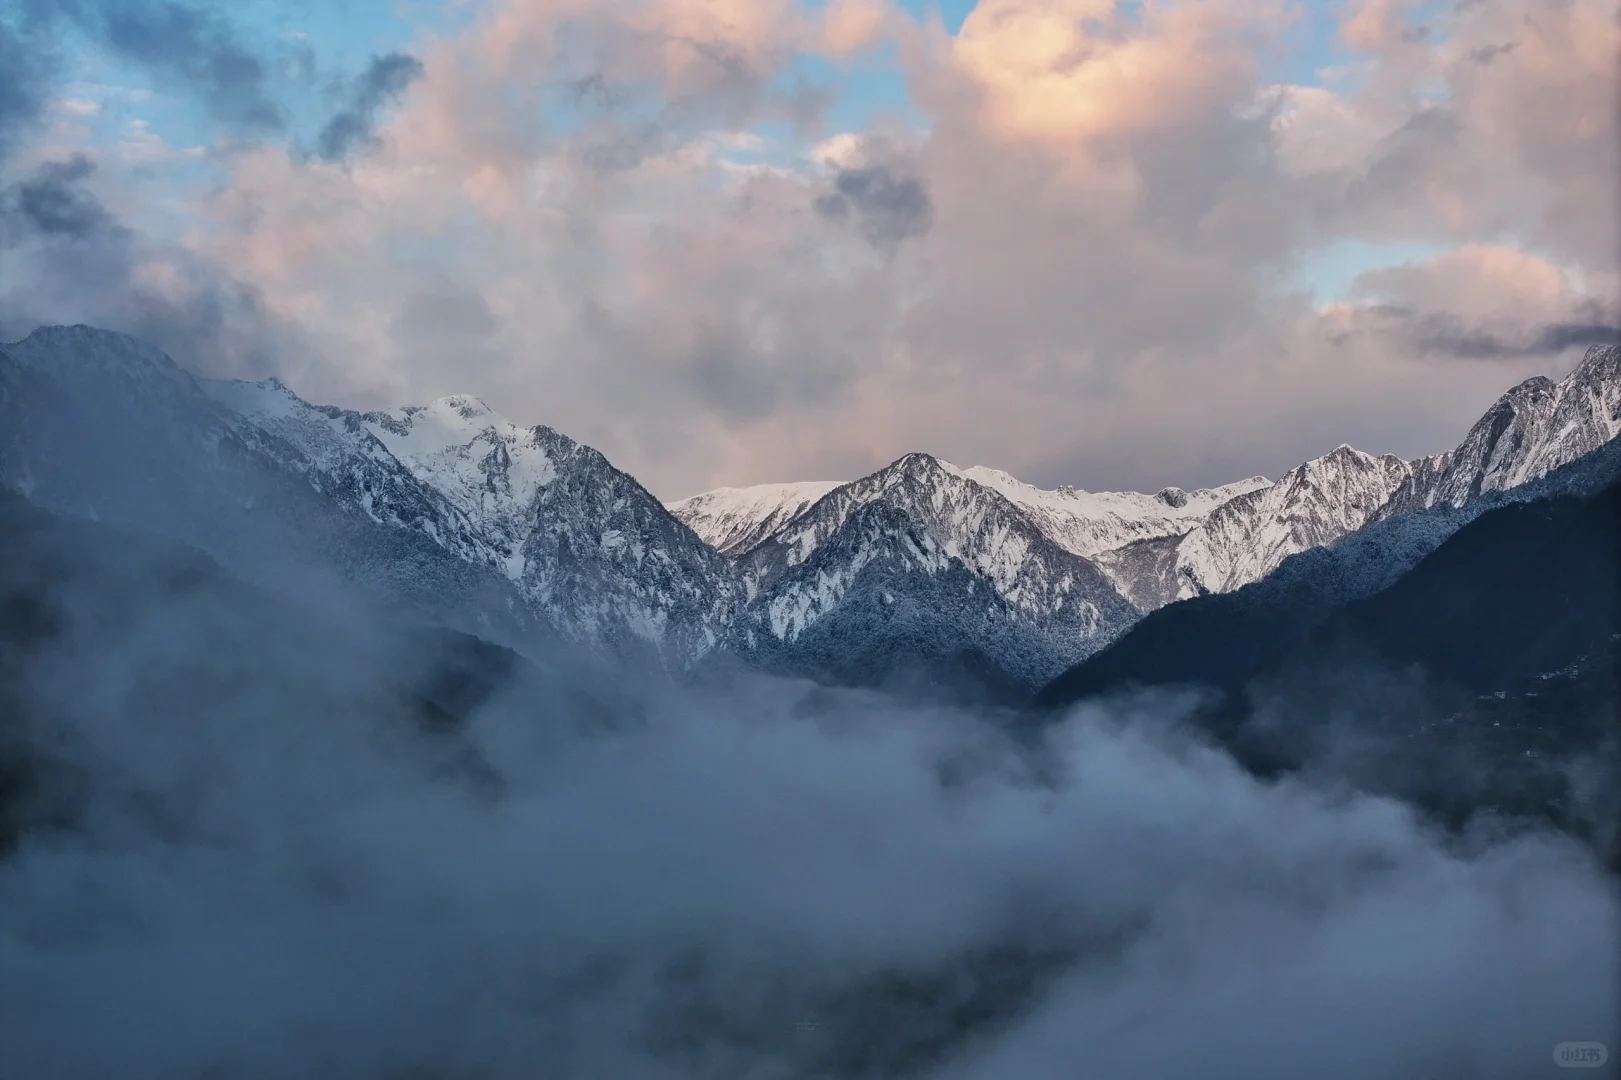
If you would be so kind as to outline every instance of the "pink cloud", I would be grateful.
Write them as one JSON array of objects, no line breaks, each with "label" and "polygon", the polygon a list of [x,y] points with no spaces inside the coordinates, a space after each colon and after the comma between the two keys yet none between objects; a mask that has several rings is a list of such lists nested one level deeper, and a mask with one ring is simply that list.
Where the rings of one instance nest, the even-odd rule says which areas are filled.
[{"label": "pink cloud", "polygon": [[[1509,382],[1571,361],[1560,352],[1468,360],[1427,349],[1410,328],[1436,317],[1526,343],[1546,324],[1589,317],[1614,273],[1613,65],[1616,29],[1599,0],[1486,0],[1443,15],[1428,38],[1399,32],[1408,9],[1368,4],[1348,12],[1345,35],[1361,52],[1359,78],[1323,87],[1279,88],[1263,83],[1257,54],[1291,17],[1286,7],[1208,0],[1149,7],[1139,19],[1097,0],[984,0],[956,40],[878,0],[803,7],[776,0],[557,1],[493,6],[463,33],[416,44],[426,70],[382,126],[375,151],[339,168],[269,145],[231,161],[231,183],[200,206],[185,249],[253,289],[264,309],[305,333],[313,348],[289,381],[309,396],[370,405],[474,392],[523,423],[549,422],[592,444],[669,497],[720,483],[851,475],[913,448],[1086,486],[1187,486],[1280,469],[1343,440],[1406,454],[1442,448]],[[796,122],[779,80],[800,50],[842,59],[893,42],[925,127],[894,125],[774,145],[760,121]],[[1339,239],[1442,241],[1455,250],[1432,263],[1369,274],[1363,289],[1410,314],[1317,313],[1279,288],[1300,253]],[[404,311],[487,311],[474,332],[402,333]],[[578,91],[584,103],[568,129],[547,124],[559,95]]]}]

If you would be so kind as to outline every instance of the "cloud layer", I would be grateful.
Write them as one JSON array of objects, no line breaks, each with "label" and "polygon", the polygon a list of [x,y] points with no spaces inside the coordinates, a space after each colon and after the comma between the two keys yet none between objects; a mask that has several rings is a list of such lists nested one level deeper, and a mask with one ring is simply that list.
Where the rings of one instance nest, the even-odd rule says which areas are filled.
[{"label": "cloud layer", "polygon": [[[1574,843],[1538,833],[1443,839],[1397,804],[1289,782],[1262,784],[1178,728],[1185,701],[1146,699],[1079,713],[1040,735],[1010,738],[998,716],[901,705],[891,698],[761,679],[682,689],[584,665],[528,673],[457,725],[419,725],[393,681],[425,668],[398,629],[270,602],[126,537],[94,556],[91,577],[74,545],[48,536],[36,561],[53,569],[38,636],[7,665],[1,747],[36,763],[24,793],[35,829],[0,853],[0,1039],[18,1076],[225,1077],[649,1077],[1165,1077],[1524,1078],[1549,1070],[1557,1041],[1614,1038],[1616,886]],[[40,585],[13,529],[0,585],[19,598]]]},{"label": "cloud layer", "polygon": [[[339,80],[336,107],[308,135],[277,133],[269,67],[241,60],[248,36],[207,13],[164,7],[187,57],[135,47],[149,38],[112,31],[119,10],[77,22],[163,87],[201,86],[221,127],[218,146],[201,150],[212,180],[178,209],[162,185],[201,166],[177,146],[99,142],[80,122],[28,104],[38,79],[0,93],[0,128],[33,107],[47,125],[13,156],[13,183],[84,153],[122,193],[116,219],[134,234],[133,277],[163,284],[168,312],[237,297],[209,334],[176,332],[177,353],[203,369],[282,375],[306,396],[368,406],[473,391],[521,422],[549,422],[596,446],[669,498],[721,483],[852,475],[914,448],[1081,487],[1191,485],[1277,471],[1341,441],[1411,455],[1446,447],[1499,391],[1532,372],[1556,373],[1618,323],[1616,19],[1600,0],[1487,0],[1446,10],[1381,0],[1345,9],[1334,65],[1291,83],[1269,75],[1299,13],[1286,4],[1191,0],[1145,9],[1088,0],[983,0],[954,36],[881,0],[802,7],[786,0],[507,4],[496,0]],[[53,296],[11,273],[0,322],[13,335],[37,320],[131,321],[128,284]],[[1367,270],[1346,296],[1309,296],[1302,268],[1342,245],[1427,245],[1439,255]],[[881,70],[904,82],[908,114],[878,110],[852,127],[837,103]],[[0,259],[49,276],[50,249],[25,247]]]}]

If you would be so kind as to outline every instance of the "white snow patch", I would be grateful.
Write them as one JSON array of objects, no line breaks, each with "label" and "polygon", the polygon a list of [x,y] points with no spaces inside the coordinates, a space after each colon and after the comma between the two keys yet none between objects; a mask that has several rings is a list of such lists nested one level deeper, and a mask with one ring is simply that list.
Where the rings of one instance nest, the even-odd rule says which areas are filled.
[{"label": "white snow patch", "polygon": [[962,475],[1002,495],[1022,509],[1030,520],[1051,540],[1075,554],[1089,557],[1136,541],[1186,533],[1198,526],[1212,511],[1236,497],[1270,485],[1268,478],[1256,476],[1219,487],[1185,492],[1170,488],[1153,495],[1136,492],[1091,492],[1071,487],[1045,490],[1023,482],[1004,471],[976,465],[960,471]]},{"label": "white snow patch", "polygon": [[726,554],[742,554],[785,526],[824,496],[842,485],[842,481],[804,481],[788,483],[719,488],[668,504],[667,508],[711,546]]},{"label": "white snow patch", "polygon": [[502,552],[504,565],[510,578],[522,573],[525,563],[520,550],[534,528],[534,503],[541,490],[556,477],[556,467],[534,429],[521,429],[472,396],[456,395],[442,398],[426,406],[411,406],[367,417],[365,428],[421,481],[439,492],[455,507],[485,527]]}]

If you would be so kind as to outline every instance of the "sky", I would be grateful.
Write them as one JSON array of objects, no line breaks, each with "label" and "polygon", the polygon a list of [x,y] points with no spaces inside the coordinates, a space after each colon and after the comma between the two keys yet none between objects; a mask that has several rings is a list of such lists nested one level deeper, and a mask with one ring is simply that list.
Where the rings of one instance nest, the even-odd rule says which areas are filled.
[{"label": "sky", "polygon": [[1447,449],[1503,390],[1534,374],[1560,375],[1621,322],[1621,146],[1616,115],[1621,29],[1611,0],[1295,3],[1284,0],[451,0],[248,0],[217,6],[162,0],[0,0],[0,341],[52,322],[91,322],[151,338],[192,371],[242,379],[277,375],[310,401],[374,409],[470,392],[519,424],[547,424],[596,447],[666,500],[720,485],[855,477],[915,449],[1082,489],[1193,487],[1282,471],[1341,443],[1410,457]]}]

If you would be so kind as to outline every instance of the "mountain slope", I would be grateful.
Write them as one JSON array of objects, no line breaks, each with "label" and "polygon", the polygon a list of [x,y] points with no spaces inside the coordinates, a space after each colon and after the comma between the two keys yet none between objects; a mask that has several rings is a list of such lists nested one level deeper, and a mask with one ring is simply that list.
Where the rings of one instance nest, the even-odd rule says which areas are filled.
[{"label": "mountain slope", "polygon": [[1329,454],[1296,467],[1271,486],[1238,497],[1214,511],[1204,523],[1179,543],[1176,568],[1180,594],[1228,591],[1264,577],[1290,555],[1328,543],[1365,525],[1411,472],[1405,461],[1390,455],[1375,457],[1342,444]]},{"label": "mountain slope", "polygon": [[1621,482],[1621,440],[1616,440],[1536,481],[1517,488],[1489,492],[1462,509],[1444,505],[1376,522],[1330,546],[1296,554],[1265,579],[1230,593],[1198,597],[1151,612],[1108,648],[1047,685],[1036,699],[1044,707],[1059,707],[1082,698],[1138,686],[1199,684],[1236,688],[1347,605],[1390,589],[1478,518],[1521,503],[1568,498],[1587,500]]},{"label": "mountain slope", "polygon": [[953,697],[984,696],[1011,701],[1023,698],[1042,673],[1064,665],[1066,654],[1049,624],[1026,615],[944,547],[908,513],[888,501],[864,504],[806,560],[789,568],[734,625],[725,651],[763,670],[840,685],[901,687],[914,692],[930,687],[943,688]]},{"label": "mountain slope", "polygon": [[[913,453],[853,483],[774,485],[712,492],[666,507],[597,452],[547,427],[520,428],[468,396],[366,414],[306,402],[276,380],[254,383],[199,381],[157,351],[123,335],[81,327],[48,327],[0,349],[0,482],[59,512],[125,523],[192,543],[251,580],[321,592],[330,583],[367,601],[508,643],[566,638],[683,668],[719,648],[777,669],[865,681],[911,664],[979,670],[991,684],[1032,688],[1121,638],[1090,667],[1161,678],[1232,678],[1342,604],[1385,587],[1498,497],[1567,473],[1574,455],[1621,432],[1621,350],[1595,348],[1564,381],[1533,380],[1507,393],[1453,452],[1409,463],[1341,447],[1270,482],[1258,478],[1189,494],[1168,488],[1157,495],[1039,490],[1004,473]],[[1123,635],[1141,615],[1184,597],[1239,593],[1261,579],[1271,583],[1232,605],[1195,605]],[[1189,659],[1163,659],[1225,627],[1227,635]]]},{"label": "mountain slope", "polygon": [[1342,445],[1330,453],[1297,466],[1275,482],[1237,495],[1220,505],[1179,538],[1142,541],[1099,556],[1099,562],[1142,610],[1151,610],[1179,599],[1231,591],[1264,577],[1291,555],[1327,544],[1367,524],[1411,473],[1408,464],[1393,456],[1376,457]]},{"label": "mountain slope", "polygon": [[124,335],[84,327],[48,327],[0,350],[0,480],[53,510],[126,523],[192,543],[254,581],[319,590],[334,577],[372,603],[404,607],[438,621],[508,642],[541,641],[559,635],[619,650],[653,653],[677,665],[713,643],[730,610],[731,585],[723,560],[636,483],[595,452],[547,428],[519,429],[469,398],[449,398],[425,407],[366,414],[306,403],[273,379],[258,384],[197,380],[157,351]]},{"label": "mountain slope", "polygon": [[1155,685],[1201,683],[1206,688],[1188,717],[1250,769],[1266,777],[1296,771],[1339,777],[1362,789],[1404,799],[1453,829],[1485,814],[1500,831],[1506,819],[1557,825],[1591,842],[1614,871],[1621,867],[1621,512],[1621,439],[1528,485],[1488,492],[1461,509],[1444,505],[1376,523],[1333,546],[1296,555],[1273,576],[1242,589],[1174,604],[1148,616],[1114,646],[1055,680],[1037,696],[1037,718],[1081,698]]},{"label": "mountain slope", "polygon": [[1460,529],[1410,572],[1379,593],[1344,605],[1267,662],[1204,721],[1243,756],[1288,767],[1331,769],[1366,788],[1408,799],[1456,825],[1483,808],[1495,814],[1547,820],[1592,841],[1613,869],[1621,870],[1621,584],[1621,482],[1597,492],[1498,505]]},{"label": "mountain slope", "polygon": [[211,383],[210,392],[250,424],[282,435],[300,447],[326,474],[343,473],[376,461],[432,490],[448,509],[424,525],[465,559],[495,567],[527,602],[568,637],[624,650],[651,651],[667,663],[681,664],[711,647],[728,615],[732,589],[723,561],[629,476],[613,468],[602,455],[547,427],[520,428],[470,396],[451,396],[426,405],[362,414],[308,405],[274,380],[262,384]]},{"label": "mountain slope", "polygon": [[897,509],[967,575],[943,593],[939,565],[898,564],[892,583],[938,610],[953,610],[976,590],[1017,614],[1010,625],[968,635],[987,657],[1009,657],[1022,681],[1038,680],[1095,648],[1135,616],[1092,565],[1044,539],[1009,502],[945,466],[923,457],[829,493],[772,540],[737,562],[721,555],[600,454],[546,427],[519,428],[468,396],[385,412],[364,413],[310,404],[275,380],[253,383],[198,380],[132,338],[81,327],[43,329],[7,349],[0,363],[0,419],[6,420],[0,480],[63,512],[124,522],[193,543],[249,577],[268,583],[334,574],[370,599],[510,642],[550,633],[624,652],[653,652],[666,666],[687,666],[722,642],[748,642],[750,629],[790,642],[838,605],[852,576],[873,557],[852,536],[815,563],[819,586],[786,572],[842,528],[854,510],[878,499]]},{"label": "mountain slope", "polygon": [[1267,666],[1283,669],[1355,641],[1391,667],[1419,664],[1430,674],[1477,692],[1487,692],[1608,650],[1621,628],[1621,485],[1612,485],[1589,499],[1567,496],[1495,507],[1464,526],[1389,588],[1341,607]]},{"label": "mountain slope", "polygon": [[1462,507],[1484,494],[1523,485],[1589,453],[1621,434],[1621,347],[1595,345],[1573,371],[1558,383],[1539,376],[1506,392],[1471,429],[1454,451],[1406,462],[1391,456],[1374,457],[1343,445],[1331,453],[1298,466],[1270,486],[1239,494],[1215,509],[1180,539],[1150,538],[1096,554],[1097,561],[1138,608],[1147,611],[1179,599],[1234,590],[1265,577],[1291,555],[1328,544],[1369,524],[1436,506]]},{"label": "mountain slope", "polygon": [[874,474],[836,489],[738,561],[751,600],[730,638],[731,647],[784,669],[796,655],[812,656],[819,671],[840,667],[826,659],[833,641],[856,653],[865,647],[856,626],[897,625],[894,611],[916,612],[904,619],[906,639],[920,642],[928,631],[953,645],[923,650],[931,658],[968,649],[1000,669],[1010,681],[1032,686],[1069,662],[1098,648],[1137,615],[1094,564],[1052,542],[1003,496],[966,477],[958,468],[925,454],[910,454]]},{"label": "mountain slope", "polygon": [[245,423],[160,352],[124,335],[82,327],[47,327],[16,343],[0,346],[0,482],[61,513],[114,521],[193,544],[252,581],[316,593],[335,588],[371,603],[416,612],[449,625],[507,640],[544,633],[545,626],[491,567],[446,542],[462,528],[443,498],[379,454],[362,454],[340,467],[323,468],[319,456],[277,433]]},{"label": "mountain slope", "polygon": [[1141,610],[1150,611],[1184,598],[1235,590],[1266,577],[1292,555],[1334,542],[1369,523],[1413,470],[1397,456],[1375,457],[1344,445],[1294,468],[1275,481],[1228,499],[1180,537],[1149,538],[1097,556],[1098,562]]}]

